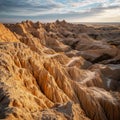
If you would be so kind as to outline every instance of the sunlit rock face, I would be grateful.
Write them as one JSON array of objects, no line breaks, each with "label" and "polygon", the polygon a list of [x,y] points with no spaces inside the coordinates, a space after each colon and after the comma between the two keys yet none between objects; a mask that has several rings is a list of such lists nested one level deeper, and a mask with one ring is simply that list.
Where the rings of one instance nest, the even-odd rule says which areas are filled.
[{"label": "sunlit rock face", "polygon": [[39,22],[35,23],[31,21],[24,21],[20,23],[14,24],[0,24],[0,119],[11,120],[56,120],[120,120],[120,61],[120,49],[118,44],[120,35],[120,27],[112,25],[111,27],[109,26],[90,27],[85,25],[74,24],[68,23],[65,21],[59,21],[55,21],[57,22],[44,24]]},{"label": "sunlit rock face", "polygon": [[14,31],[13,33],[7,28],[2,24],[0,22],[0,42],[11,42],[9,41],[14,42],[15,42],[19,41],[15,35]]}]

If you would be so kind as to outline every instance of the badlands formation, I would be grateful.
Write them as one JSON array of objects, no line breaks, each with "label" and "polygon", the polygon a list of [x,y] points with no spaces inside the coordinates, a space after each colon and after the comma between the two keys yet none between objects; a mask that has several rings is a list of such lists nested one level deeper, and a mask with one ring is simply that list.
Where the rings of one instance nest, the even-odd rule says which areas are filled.
[{"label": "badlands formation", "polygon": [[91,26],[76,24],[67,23],[66,21],[61,21],[57,21],[53,23],[42,23],[38,22],[34,23],[31,21],[25,21],[20,23],[12,24],[0,24],[0,119],[9,120],[120,120],[120,25],[118,24],[102,26],[96,26],[98,25]]}]

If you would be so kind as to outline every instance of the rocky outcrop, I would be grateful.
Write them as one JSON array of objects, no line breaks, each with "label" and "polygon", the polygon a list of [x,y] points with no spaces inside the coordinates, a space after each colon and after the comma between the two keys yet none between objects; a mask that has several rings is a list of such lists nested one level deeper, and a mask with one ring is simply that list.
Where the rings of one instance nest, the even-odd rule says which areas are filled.
[{"label": "rocky outcrop", "polygon": [[111,64],[107,65],[98,64],[91,66],[91,68],[90,69],[95,71],[99,71],[102,75],[104,77],[103,80],[104,78],[104,83],[106,87],[106,89],[116,91],[120,91],[120,86],[119,88],[120,84],[120,73],[119,75],[120,71],[120,64],[115,65]]},{"label": "rocky outcrop", "polygon": [[[45,56],[40,56],[40,55],[36,53],[31,51],[28,47],[21,43],[2,43],[1,46],[1,56],[2,56],[0,60],[1,66],[0,72],[1,74],[0,79],[1,77],[1,83],[2,84],[7,87],[4,87],[1,84],[1,88],[1,89],[6,88],[8,93],[4,94],[2,98],[1,99],[1,105],[5,108],[4,104],[8,104],[9,108],[7,109],[11,109],[12,118],[13,116],[17,119],[34,119],[33,115],[32,117],[32,112],[37,112],[43,109],[52,107],[56,102],[61,103],[63,103],[69,101],[78,101],[78,99],[75,94],[69,82],[67,82],[66,75],[62,72],[62,68],[59,68],[60,66],[59,62],[55,61],[57,60],[52,60],[49,56],[45,58]],[[61,82],[61,79],[62,81],[61,77],[63,77],[63,80],[66,79],[62,86]],[[68,86],[71,90],[70,91],[72,92],[67,91],[68,88],[64,87],[64,86]],[[8,114],[8,111],[6,110],[3,114]],[[7,100],[5,96],[8,94],[9,95]],[[1,115],[1,119],[5,117]],[[81,110],[80,106],[77,108]]]},{"label": "rocky outcrop", "polygon": [[[120,108],[120,93],[119,82],[120,78],[119,73],[120,71],[118,63],[112,64],[108,64],[115,60],[119,60],[119,47],[111,45],[105,41],[97,41],[89,36],[88,33],[95,31],[97,32],[96,28],[90,27],[83,25],[77,25],[68,23],[64,21],[56,21],[55,23],[43,24],[39,22],[35,23],[31,21],[22,22],[22,23],[2,25],[4,29],[9,31],[7,37],[7,33],[3,34],[5,39],[1,35],[0,38],[4,40],[4,42],[0,42],[0,119],[13,120],[21,119],[30,120],[48,120],[46,119],[56,120],[120,120],[120,113],[119,115]],[[6,38],[9,36],[13,36],[15,37]],[[15,39],[16,37],[16,41],[12,41]]]},{"label": "rocky outcrop", "polygon": [[19,41],[15,35],[14,33],[13,33],[7,28],[2,24],[0,22],[0,42],[12,42]]}]

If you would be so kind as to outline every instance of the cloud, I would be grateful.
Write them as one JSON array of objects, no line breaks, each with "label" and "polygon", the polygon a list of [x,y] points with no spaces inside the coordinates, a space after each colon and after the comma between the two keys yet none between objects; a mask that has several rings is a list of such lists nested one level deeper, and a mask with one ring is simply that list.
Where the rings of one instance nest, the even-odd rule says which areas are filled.
[{"label": "cloud", "polygon": [[83,7],[96,3],[103,4],[109,0],[84,0],[79,2],[78,0],[77,2],[71,1],[71,3],[70,4],[74,7]]},{"label": "cloud", "polygon": [[54,10],[55,8],[57,9],[58,7],[58,9],[62,7],[63,5],[61,3],[57,4],[57,3],[51,0],[43,0],[45,1],[41,0],[18,0],[20,1],[12,0],[0,0],[0,13],[3,14],[7,14],[11,13],[9,14],[14,15],[16,14],[20,16],[23,15],[37,15],[39,13],[40,15],[43,11],[43,13],[47,11],[47,12],[50,11]]},{"label": "cloud", "polygon": [[[19,21],[28,19],[35,20],[40,20],[45,21],[49,20],[64,19],[74,21],[72,20],[80,21],[85,20],[85,19],[89,21],[89,20],[94,21],[96,17],[97,19],[95,20],[108,20],[108,18],[114,17],[117,21],[119,20],[117,16],[120,16],[120,12],[116,12],[116,11],[120,11],[120,0],[18,0],[20,1],[14,0],[0,0],[0,21],[9,21],[7,20],[15,21]],[[113,20],[112,18],[111,20]]]}]

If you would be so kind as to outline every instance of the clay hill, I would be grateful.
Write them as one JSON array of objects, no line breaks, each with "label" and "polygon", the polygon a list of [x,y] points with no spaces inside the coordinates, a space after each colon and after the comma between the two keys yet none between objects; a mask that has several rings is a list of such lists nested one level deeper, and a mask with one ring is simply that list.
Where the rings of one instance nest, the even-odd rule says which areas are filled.
[{"label": "clay hill", "polygon": [[20,23],[12,24],[0,24],[0,119],[9,120],[120,120],[120,24],[115,24],[96,26],[95,25],[91,26],[79,24],[72,24],[65,21],[57,21],[53,23],[42,23],[38,22],[34,23],[31,21],[24,21]]}]

